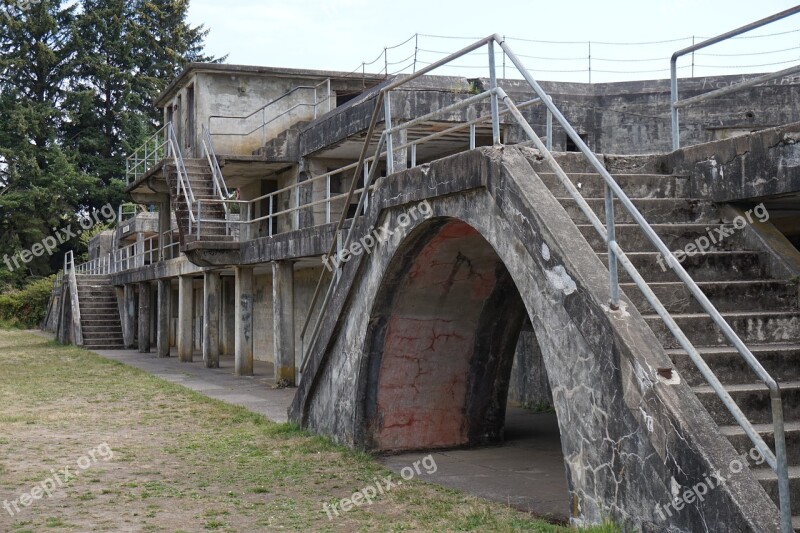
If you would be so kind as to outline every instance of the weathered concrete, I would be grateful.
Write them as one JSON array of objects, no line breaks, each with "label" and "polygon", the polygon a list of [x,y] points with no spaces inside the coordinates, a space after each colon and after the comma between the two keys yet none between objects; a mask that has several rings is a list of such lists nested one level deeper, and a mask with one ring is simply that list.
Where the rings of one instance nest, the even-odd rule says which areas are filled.
[{"label": "weathered concrete", "polygon": [[156,281],[157,285],[158,312],[157,313],[157,353],[159,357],[169,357],[170,351],[170,330],[171,308],[171,282],[167,279],[161,279]]},{"label": "weathered concrete", "polygon": [[151,317],[150,313],[151,291],[151,287],[149,282],[140,282],[138,286],[139,303],[138,310],[138,351],[141,353],[149,353],[150,349],[150,336]]},{"label": "weathered concrete", "polygon": [[193,278],[190,276],[180,276],[178,279],[178,313],[177,336],[177,347],[178,357],[181,362],[191,362],[193,359],[193,336],[192,332],[193,318]]},{"label": "weathered concrete", "polygon": [[123,302],[123,311],[122,318],[124,344],[125,348],[134,348],[136,343],[137,313],[135,298],[135,285],[131,284],[124,285]]},{"label": "weathered concrete", "polygon": [[[384,220],[392,220],[424,198],[429,200],[433,218],[414,221],[405,232],[347,263],[290,413],[293,420],[346,444],[377,450],[399,450],[487,442],[501,437],[505,396],[514,340],[526,314],[540,346],[560,426],[571,501],[571,517],[576,524],[602,521],[605,517],[645,530],[699,531],[711,523],[721,523],[736,531],[772,531],[777,525],[777,509],[746,467],[699,502],[690,503],[667,518],[658,514],[654,504],[671,502],[675,491],[702,482],[708,472],[725,471],[737,453],[681,378],[665,380],[655,370],[672,364],[643,318],[625,297],[623,309],[612,313],[607,306],[607,281],[601,261],[519,151],[507,147],[503,150],[476,150],[380,180],[369,214],[355,226],[358,235]],[[442,389],[452,391],[452,396],[442,396]]]},{"label": "weathered concrete", "polygon": [[220,273],[216,271],[212,271],[204,273],[203,319],[203,340],[202,344],[203,360],[207,368],[215,368],[219,367],[220,346],[220,323],[221,307],[222,303],[221,298],[221,282]]},{"label": "weathered concrete", "polygon": [[273,263],[273,288],[272,293],[274,328],[274,357],[275,381],[290,386],[295,386],[295,338],[294,315],[294,270],[292,261],[282,261]]},{"label": "weathered concrete", "polygon": [[676,172],[692,173],[692,197],[707,198],[720,203],[759,199],[771,196],[800,193],[800,122],[734,138],[681,149],[670,155],[670,162]]},{"label": "weathered concrete", "polygon": [[253,372],[253,268],[237,266],[235,271],[235,370],[238,376],[251,376]]}]

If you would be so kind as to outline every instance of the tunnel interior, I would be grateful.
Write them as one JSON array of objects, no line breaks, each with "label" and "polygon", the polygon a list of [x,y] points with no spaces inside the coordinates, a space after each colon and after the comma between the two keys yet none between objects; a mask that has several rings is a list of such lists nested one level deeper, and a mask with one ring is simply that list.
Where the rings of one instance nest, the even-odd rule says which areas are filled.
[{"label": "tunnel interior", "polygon": [[369,352],[364,409],[364,447],[377,452],[391,452],[484,445],[503,441],[510,376],[520,333],[525,328],[529,338],[532,334],[522,298],[506,267],[490,244],[471,225],[455,219],[435,219],[417,229],[400,249],[383,282],[371,316],[367,342]]}]

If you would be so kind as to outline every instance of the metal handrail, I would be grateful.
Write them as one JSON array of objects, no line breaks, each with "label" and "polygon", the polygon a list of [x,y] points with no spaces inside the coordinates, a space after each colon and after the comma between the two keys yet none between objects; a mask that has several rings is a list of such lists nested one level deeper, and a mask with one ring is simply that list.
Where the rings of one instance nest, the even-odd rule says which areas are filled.
[{"label": "metal handrail", "polygon": [[[263,201],[269,201],[271,205],[282,194],[304,187],[313,187],[315,183],[326,180],[326,195],[324,199],[296,205],[277,212],[271,211],[267,214],[257,218],[241,219],[229,222],[234,225],[248,225],[248,229],[253,224],[267,220],[270,225],[269,235],[272,235],[273,219],[285,215],[322,204],[326,204],[326,216],[325,223],[330,223],[331,205],[347,196],[348,192],[331,196],[330,191],[330,181],[331,177],[355,168],[357,161],[300,182],[293,183],[275,191],[248,200],[214,199],[198,199],[196,221],[199,235],[203,223],[220,224],[220,219],[202,217],[200,213],[205,212],[201,205],[235,204],[247,207],[248,211],[255,205]],[[461,130],[469,128],[469,139],[470,149],[476,146],[476,124],[490,120],[491,115],[476,118],[404,143],[393,148],[397,150],[410,148],[411,165],[416,166],[416,147],[425,142],[439,138]],[[471,106],[492,96],[493,92],[489,91],[460,101],[394,127],[392,133],[423,123],[448,112]],[[519,104],[518,109],[526,108],[541,102],[538,97]],[[364,163],[368,166],[372,162],[385,156],[385,151],[365,159]],[[552,128],[548,128],[545,140],[547,146],[552,147]],[[499,111],[500,117],[509,114],[509,110]],[[548,123],[552,118],[549,111],[547,111]],[[353,193],[360,193],[363,189],[358,188]]]},{"label": "metal handrail", "polygon": [[[208,119],[208,128],[210,135],[223,136],[248,136],[260,129],[262,130],[262,144],[266,142],[266,126],[275,120],[287,114],[298,107],[303,106],[314,107],[314,118],[317,119],[317,107],[323,102],[328,101],[328,112],[332,109],[330,103],[331,99],[330,78],[329,78],[315,85],[302,85],[294,87],[278,97],[265,104],[249,114],[244,116],[218,115],[211,115]],[[262,116],[262,124],[248,132],[244,133],[211,133],[211,119],[228,119],[247,120],[260,112]],[[285,111],[266,121],[266,109],[271,106],[296,92],[302,90],[314,90],[314,104],[297,104]],[[322,85],[327,85],[327,97],[322,100],[318,100],[317,90]]]},{"label": "metal handrail", "polygon": [[[173,230],[168,230],[159,235],[154,235],[141,241],[130,244],[107,253],[100,257],[93,259],[72,267],[76,273],[93,275],[112,274],[147,265],[146,259],[149,255],[149,263],[152,264],[160,260],[159,255],[159,250],[167,250],[180,245],[179,241],[172,239]],[[160,238],[163,245],[159,248],[158,242]],[[136,250],[141,247],[141,251]]]},{"label": "metal handrail", "polygon": [[164,153],[167,142],[166,135],[166,131],[167,125],[160,128],[130,155],[126,159],[126,181],[128,185],[135,181],[140,177],[148,172],[153,166],[164,158]]},{"label": "metal handrail", "polygon": [[[226,200],[230,199],[230,194],[225,183],[216,155],[213,148],[213,143],[208,130],[203,124],[201,130],[201,136],[203,148],[203,152],[208,162],[212,172],[212,181],[216,192],[219,199]],[[226,221],[229,217],[230,213],[227,204],[223,202],[223,207]],[[198,202],[198,213],[197,222],[198,234],[200,230],[200,219],[199,214],[200,206]]]},{"label": "metal handrail", "polygon": [[677,151],[680,147],[679,126],[679,108],[712,98],[721,96],[800,71],[800,64],[774,73],[764,75],[730,86],[681,101],[678,100],[677,68],[677,61],[679,57],[707,47],[782,19],[800,12],[800,5],[799,5],[770,16],[677,51],[670,58],[671,84],[671,120],[672,148]]},{"label": "metal handrail", "polygon": [[[348,203],[354,193],[379,116],[380,107],[384,107],[385,130],[381,134],[376,153],[381,154],[383,143],[387,145],[387,174],[392,174],[392,132],[390,102],[390,91],[402,85],[485,45],[488,49],[491,86],[493,138],[496,145],[500,144],[498,99],[502,101],[546,160],[560,181],[607,244],[609,261],[610,312],[619,308],[619,285],[616,263],[621,264],[648,301],[728,410],[777,474],[782,533],[791,533],[791,510],[783,415],[780,387],[750,351],[673,255],[626,194],[505,42],[503,38],[495,34],[464,48],[409,76],[390,83],[376,95],[376,102],[348,195]],[[712,370],[697,351],[616,241],[615,232],[614,197],[619,200],[673,270],[748,365],[770,390],[775,446],[774,454],[738,407]],[[493,44],[499,45],[579,150],[603,179],[606,186],[605,210],[607,224],[602,223],[510,98],[496,83]],[[301,331],[301,349],[304,353],[300,369],[304,373],[312,351],[317,341],[324,314],[340,277],[337,273],[332,275],[308,344],[304,346],[304,337],[315,309],[326,274],[323,269]],[[351,240],[367,195],[362,193],[343,244],[344,249]],[[343,209],[328,256],[336,250],[347,214]],[[369,191],[377,164],[373,164],[363,186],[363,191]]]},{"label": "metal handrail", "polygon": [[173,159],[176,169],[177,178],[176,182],[176,196],[180,197],[182,192],[186,203],[189,217],[189,233],[191,233],[192,225],[195,220],[193,210],[195,199],[185,166],[180,147],[172,122],[167,123],[167,140],[169,148],[169,154]]}]

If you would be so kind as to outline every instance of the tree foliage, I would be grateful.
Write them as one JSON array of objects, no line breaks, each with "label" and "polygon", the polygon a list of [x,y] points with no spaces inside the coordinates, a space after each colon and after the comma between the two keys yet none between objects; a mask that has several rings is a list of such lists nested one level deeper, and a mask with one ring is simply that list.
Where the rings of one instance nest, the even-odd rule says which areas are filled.
[{"label": "tree foliage", "polygon": [[[4,0],[0,9],[0,283],[20,284],[25,277],[47,275],[59,266],[62,254],[36,256],[22,268],[8,268],[2,256],[27,250],[82,214],[110,203],[117,205],[122,199],[125,157],[153,132],[159,119],[152,102],[176,74],[190,61],[217,61],[203,53],[206,28],[187,23],[188,0]],[[75,243],[67,242],[60,246],[65,250]]]}]

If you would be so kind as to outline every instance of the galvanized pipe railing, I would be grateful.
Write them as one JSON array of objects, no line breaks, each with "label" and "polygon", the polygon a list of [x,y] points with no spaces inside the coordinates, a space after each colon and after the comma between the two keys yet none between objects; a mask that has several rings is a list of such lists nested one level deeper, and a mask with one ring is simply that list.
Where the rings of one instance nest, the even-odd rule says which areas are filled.
[{"label": "galvanized pipe railing", "polygon": [[[642,230],[648,239],[667,260],[672,269],[738,353],[770,391],[775,443],[774,455],[755,429],[738,407],[703,359],[697,352],[643,279],[630,262],[614,239],[614,219],[607,219],[608,229],[605,239],[609,249],[609,258],[613,255],[621,262],[678,342],[687,352],[711,387],[757,448],[764,453],[768,463],[776,472],[778,480],[782,532],[788,533],[792,532],[790,497],[784,423],[780,387],[718,311],[656,233],[619,185],[581,138],[510,48],[500,37],[496,36],[507,55],[578,148],[604,180],[607,188],[606,206],[612,208],[615,195]],[[559,176],[574,198],[581,195],[563,172]],[[600,224],[593,211],[579,202],[582,210],[597,229]],[[611,305],[615,304],[618,282],[612,278],[617,274],[615,267],[611,274]],[[531,129],[527,133],[536,145],[542,145]]]},{"label": "galvanized pipe railing", "polygon": [[167,142],[166,137],[166,124],[149,138],[130,155],[126,159],[126,182],[129,185],[148,172],[156,164],[164,158],[165,147]]},{"label": "galvanized pipe railing", "polygon": [[[619,283],[617,277],[617,261],[621,264],[681,346],[688,354],[708,383],[778,476],[781,528],[784,533],[792,532],[787,459],[780,387],[759,362],[673,255],[626,194],[509,47],[499,35],[493,35],[444,58],[413,75],[393,82],[378,93],[368,131],[351,184],[349,199],[355,189],[379,117],[381,104],[383,99],[385,127],[379,143],[387,142],[387,174],[391,174],[392,148],[392,134],[398,130],[392,127],[389,97],[390,91],[410,81],[485,45],[496,41],[579,150],[605,182],[606,224],[602,223],[513,102],[503,90],[495,85],[488,91],[491,97],[501,99],[539,151],[590,222],[607,244],[609,259],[609,303],[612,310],[619,307]],[[667,262],[730,343],[770,391],[775,443],[775,453],[770,449],[651,289],[616,241],[615,234],[614,201],[616,197],[659,252],[666,258]],[[303,359],[301,367],[304,374],[318,336],[322,320],[339,278],[337,266],[319,311],[309,343],[305,344],[303,340],[315,308],[326,273],[321,274],[301,332]],[[366,181],[344,244],[349,243],[369,190],[373,171]],[[499,143],[499,109],[492,105],[493,136],[495,143]],[[340,232],[347,214],[343,211],[328,256],[332,256],[338,245]],[[378,167],[373,163],[371,171]],[[377,153],[382,153],[380,144]]]},{"label": "galvanized pipe railing", "polygon": [[195,220],[193,208],[195,204],[195,199],[191,185],[181,152],[180,147],[172,122],[167,123],[167,130],[168,156],[171,157],[176,168],[176,198],[183,197],[187,206],[189,228],[188,228],[190,234]]},{"label": "galvanized pipe railing", "polygon": [[[211,115],[208,119],[208,126],[209,134],[213,136],[239,136],[246,137],[259,130],[262,130],[262,145],[266,143],[266,129],[267,125],[279,118],[287,114],[298,107],[311,107],[314,109],[313,116],[317,119],[317,108],[324,102],[328,102],[328,112],[331,108],[331,102],[330,79],[326,79],[319,83],[314,85],[303,85],[297,86],[287,91],[283,94],[273,99],[249,114],[244,116],[218,115]],[[260,113],[261,115],[261,124],[246,132],[236,132],[232,133],[218,132],[212,132],[212,119],[223,120],[231,120],[246,121]],[[297,104],[267,120],[267,109],[299,91],[313,91],[314,95],[314,103],[303,103]],[[318,95],[319,87],[324,85],[327,87],[327,97],[320,99]]]},{"label": "galvanized pipe railing", "polygon": [[799,5],[727,32],[675,52],[670,59],[671,85],[671,120],[672,148],[677,151],[680,147],[679,120],[679,108],[712,98],[721,96],[737,91],[780,77],[800,71],[800,64],[781,71],[757,77],[738,84],[714,91],[689,99],[679,102],[678,97],[677,68],[677,61],[679,57],[691,53],[777,21],[800,12],[800,5]]}]

